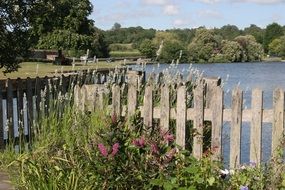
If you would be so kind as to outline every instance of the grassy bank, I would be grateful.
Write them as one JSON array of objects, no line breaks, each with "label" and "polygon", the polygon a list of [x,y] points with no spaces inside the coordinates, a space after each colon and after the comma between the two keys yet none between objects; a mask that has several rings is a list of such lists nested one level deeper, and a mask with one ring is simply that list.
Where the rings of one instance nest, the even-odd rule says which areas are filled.
[{"label": "grassy bank", "polygon": [[39,76],[40,77],[47,76],[51,76],[55,74],[56,73],[61,73],[61,71],[65,71],[82,70],[92,69],[105,68],[114,68],[123,64],[123,61],[118,61],[110,63],[104,62],[100,62],[95,64],[93,63],[87,63],[89,64],[85,65],[81,63],[76,63],[75,67],[71,66],[67,66],[55,65],[51,63],[33,62],[24,62],[19,65],[21,67],[15,72],[5,74],[3,73],[3,69],[0,70],[0,79],[15,78],[21,77],[19,78],[35,77]]}]

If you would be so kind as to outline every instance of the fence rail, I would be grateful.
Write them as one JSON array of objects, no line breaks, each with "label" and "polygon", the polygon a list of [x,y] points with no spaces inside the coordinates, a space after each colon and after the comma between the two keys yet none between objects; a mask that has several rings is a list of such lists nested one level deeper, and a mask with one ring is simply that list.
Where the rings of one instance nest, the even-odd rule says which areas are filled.
[{"label": "fence rail", "polygon": [[[223,90],[219,85],[219,81],[212,79],[197,83],[193,91],[193,107],[187,107],[187,96],[188,92],[185,83],[179,83],[176,92],[177,101],[175,107],[171,107],[170,102],[170,89],[168,85],[164,84],[160,84],[160,101],[158,106],[154,106],[154,86],[151,79],[145,86],[143,105],[138,107],[138,78],[137,73],[133,72],[128,74],[128,87],[127,104],[123,105],[121,85],[113,84],[111,91],[112,95],[112,102],[109,106],[111,113],[122,116],[130,117],[134,114],[136,110],[140,110],[140,114],[146,127],[151,127],[154,119],[159,119],[160,127],[169,130],[170,120],[176,120],[176,142],[183,150],[186,146],[187,130],[186,122],[190,120],[193,121],[193,128],[195,132],[193,139],[192,151],[194,156],[199,159],[203,156],[204,127],[205,121],[211,121],[211,148],[213,159],[217,160],[222,157],[222,133],[223,123],[227,121],[231,123],[230,131],[230,157],[229,164],[231,168],[239,166],[241,158],[241,136],[242,122],[250,122],[250,160],[260,165],[262,154],[262,127],[263,123],[272,123],[272,151],[271,155],[275,156],[284,132],[284,92],[280,89],[276,89],[273,93],[273,109],[263,109],[263,92],[259,89],[252,89],[252,103],[250,109],[244,109],[243,104],[243,91],[237,87],[232,91],[232,95],[231,108],[225,108],[224,103],[224,94]],[[77,105],[81,105],[84,110],[84,103],[90,109],[94,109],[98,104],[102,104],[102,100],[98,101],[102,95],[96,95],[99,91],[100,86],[86,85],[81,88],[76,86],[75,95],[75,100]]]}]

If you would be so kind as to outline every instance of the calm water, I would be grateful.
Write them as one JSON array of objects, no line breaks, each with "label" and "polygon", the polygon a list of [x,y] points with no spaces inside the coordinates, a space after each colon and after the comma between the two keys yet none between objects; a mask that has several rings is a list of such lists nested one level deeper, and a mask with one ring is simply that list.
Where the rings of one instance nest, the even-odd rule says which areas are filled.
[{"label": "calm water", "polygon": [[[220,77],[225,82],[224,86],[225,96],[225,107],[230,107],[231,103],[231,91],[235,86],[239,85],[244,92],[244,108],[250,108],[251,102],[251,90],[254,88],[261,88],[264,92],[264,108],[268,109],[272,107],[272,92],[277,88],[285,89],[285,63],[280,62],[268,63],[262,62],[264,63],[241,63],[219,64],[192,64],[192,67],[197,69],[204,73],[204,76],[212,77],[213,76]],[[265,122],[262,127],[262,151],[263,161],[268,160],[271,152],[271,124]],[[243,164],[249,162],[249,150],[250,124],[244,122],[242,126],[242,134],[241,145],[242,147],[241,160]],[[223,152],[225,161],[228,162],[229,156],[229,141],[230,127],[229,123],[225,122],[223,128]],[[159,72],[169,67],[168,63],[158,65],[146,65],[146,73],[155,72]],[[181,64],[176,67],[185,75],[187,75],[187,70],[191,64]],[[135,65],[134,68],[138,69]]]}]

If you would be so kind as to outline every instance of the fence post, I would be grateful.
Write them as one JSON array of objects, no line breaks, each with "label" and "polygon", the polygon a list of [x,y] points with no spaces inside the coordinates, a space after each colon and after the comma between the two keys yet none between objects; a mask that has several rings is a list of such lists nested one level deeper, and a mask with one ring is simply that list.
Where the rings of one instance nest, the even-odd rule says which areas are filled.
[{"label": "fence post", "polygon": [[252,94],[252,109],[251,107],[252,113],[251,127],[250,138],[250,161],[255,163],[259,165],[261,161],[261,148],[262,128],[262,120],[263,110],[262,112],[263,106],[263,94],[261,90],[259,89],[253,89]]},{"label": "fence post", "polygon": [[193,139],[193,156],[198,159],[202,158],[203,150],[203,137],[204,117],[204,89],[203,84],[200,83],[194,90],[194,111],[195,109],[194,124],[193,129],[195,130],[194,133],[195,133]]},{"label": "fence post", "polygon": [[119,119],[121,115],[121,101],[120,86],[116,84],[115,83],[112,87],[112,116],[115,115]]},{"label": "fence post", "polygon": [[161,88],[161,95],[160,112],[160,128],[164,130],[165,132],[169,130],[170,114],[170,98],[169,87],[165,82]]},{"label": "fence post", "polygon": [[186,110],[186,89],[185,85],[181,85],[183,86],[179,86],[177,92],[177,101],[176,126],[176,144],[182,148],[183,149],[185,149],[186,142],[185,144],[186,136],[186,115],[187,117]]},{"label": "fence post", "polygon": [[[14,137],[14,121],[15,117],[14,119],[13,108],[13,88],[11,79],[7,79],[7,118],[9,129],[8,135],[8,139],[13,141]],[[8,143],[10,143],[9,141]]]},{"label": "fence post", "polygon": [[284,93],[282,89],[276,89],[273,94],[273,113],[272,132],[272,155],[273,157],[278,156],[278,154],[277,150],[280,145],[283,136],[284,128]]},{"label": "fence post", "polygon": [[74,104],[75,108],[81,110],[79,111],[83,111],[81,109],[80,100],[81,102],[81,90],[79,85],[75,85],[74,90]]},{"label": "fence post", "polygon": [[223,117],[223,99],[224,93],[223,95],[223,90],[220,86],[216,86],[218,87],[215,87],[213,93],[213,97],[211,105],[212,119],[212,125],[211,146],[211,150],[213,154],[212,157],[213,160],[220,160],[222,153],[222,137]]},{"label": "fence post", "polygon": [[2,84],[1,82],[0,84],[0,149],[4,149],[5,148],[4,137],[4,130],[3,126],[4,128],[3,121],[3,101],[2,103],[3,99],[3,94],[2,96],[3,87],[5,88]]},{"label": "fence post", "polygon": [[138,77],[138,72],[136,71],[130,71],[127,73],[128,79],[128,107],[127,105],[128,113],[128,118],[129,118],[135,114],[135,112],[137,105],[137,95]]},{"label": "fence post", "polygon": [[[18,121],[18,125],[19,137],[21,142],[19,143],[23,143],[24,137],[24,119],[23,115],[24,111],[23,106],[23,96],[24,98],[23,89],[23,83],[22,79],[18,78],[17,79],[17,107]],[[20,145],[21,147],[21,144]]]},{"label": "fence post", "polygon": [[26,94],[27,106],[27,110],[28,126],[29,141],[31,144],[32,139],[32,135],[33,119],[34,118],[33,115],[33,96],[32,89],[33,87],[31,79],[28,77],[26,80]]},{"label": "fence post", "polygon": [[40,117],[40,110],[41,94],[41,79],[38,77],[37,76],[35,82],[36,82],[35,86],[36,84],[35,88],[36,102],[36,115],[37,123]]},{"label": "fence post", "polygon": [[206,77],[208,78],[204,78],[204,79],[206,86],[205,93],[206,91],[206,103],[205,107],[207,108],[211,108],[211,105],[214,100],[214,93],[216,92],[214,92],[217,86],[220,86],[221,82],[221,79],[216,77]]},{"label": "fence post", "polygon": [[240,156],[241,140],[241,136],[242,116],[242,106],[243,100],[242,93],[241,89],[237,87],[233,90],[232,95],[232,116],[231,127],[230,146],[230,168],[234,168],[240,165]]},{"label": "fence post", "polygon": [[143,118],[144,116],[143,122],[144,120],[144,125],[148,128],[150,128],[152,126],[153,114],[153,82],[154,76],[152,75],[150,75],[148,79],[148,81],[145,88],[144,100],[143,111]]}]

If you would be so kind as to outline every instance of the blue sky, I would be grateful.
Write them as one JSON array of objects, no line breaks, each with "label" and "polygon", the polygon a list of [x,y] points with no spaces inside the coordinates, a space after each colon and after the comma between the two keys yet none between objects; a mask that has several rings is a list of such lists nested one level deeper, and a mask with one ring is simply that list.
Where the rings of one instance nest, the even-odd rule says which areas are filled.
[{"label": "blue sky", "polygon": [[242,29],[252,24],[255,24],[263,28],[274,21],[282,25],[285,25],[285,0],[91,0],[94,7],[93,13],[90,17],[95,21],[95,25],[100,28],[105,30],[111,28],[115,22],[121,23],[122,27],[139,26],[146,28],[164,29],[181,28],[195,28],[201,26],[206,26],[207,28],[220,27],[227,24],[232,24],[237,26]]}]

